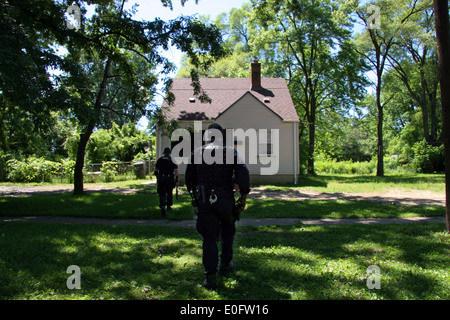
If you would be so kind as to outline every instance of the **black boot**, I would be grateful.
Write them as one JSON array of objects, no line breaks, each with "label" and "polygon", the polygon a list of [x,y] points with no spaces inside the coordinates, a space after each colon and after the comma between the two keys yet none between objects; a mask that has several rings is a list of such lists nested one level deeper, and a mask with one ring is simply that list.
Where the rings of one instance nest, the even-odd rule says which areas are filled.
[{"label": "black boot", "polygon": [[203,284],[206,289],[213,290],[217,288],[216,274],[210,274],[210,275],[206,275],[206,277],[203,283]]},{"label": "black boot", "polygon": [[166,215],[165,208],[163,207],[161,207],[161,213],[162,217],[165,217]]},{"label": "black boot", "polygon": [[231,260],[230,262],[226,264],[222,264],[220,265],[219,274],[224,275],[226,275],[234,271],[234,264]]}]

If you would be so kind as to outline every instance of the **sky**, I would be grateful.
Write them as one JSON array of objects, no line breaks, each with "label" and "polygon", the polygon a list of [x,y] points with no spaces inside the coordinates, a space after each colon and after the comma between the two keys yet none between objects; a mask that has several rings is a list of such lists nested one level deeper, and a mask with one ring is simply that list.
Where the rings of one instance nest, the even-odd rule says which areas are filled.
[{"label": "sky", "polygon": [[164,20],[169,19],[173,19],[181,15],[194,15],[192,14],[210,15],[213,19],[220,13],[229,11],[233,8],[240,8],[245,3],[251,1],[247,0],[199,0],[197,5],[194,0],[188,0],[183,7],[180,0],[173,0],[173,12],[168,8],[164,8],[160,0],[140,0],[138,1],[129,1],[128,6],[134,3],[139,4],[137,16],[134,16],[138,19],[153,20],[156,16]]}]

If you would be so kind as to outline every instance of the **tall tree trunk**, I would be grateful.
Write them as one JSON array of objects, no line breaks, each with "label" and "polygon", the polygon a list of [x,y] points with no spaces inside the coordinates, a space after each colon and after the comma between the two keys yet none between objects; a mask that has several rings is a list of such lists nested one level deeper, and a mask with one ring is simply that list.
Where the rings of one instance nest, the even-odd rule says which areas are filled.
[{"label": "tall tree trunk", "polygon": [[[106,88],[110,72],[112,62],[111,55],[106,62],[103,77],[96,100],[94,107],[94,112],[91,119],[88,124],[84,133],[80,135],[80,141],[78,145],[77,157],[75,166],[74,171],[74,194],[79,195],[84,193],[83,171],[85,156],[86,147],[92,133],[98,121],[101,112],[103,99],[105,95]],[[125,1],[123,0],[120,8],[119,17],[122,17]],[[118,43],[118,37],[115,42]]]},{"label": "tall tree trunk", "polygon": [[431,94],[430,92],[429,99],[430,103],[431,123],[431,127],[430,138],[432,142],[433,145],[439,145],[437,134],[437,84],[433,86],[433,90]]},{"label": "tall tree trunk", "polygon": [[4,113],[2,109],[6,109],[6,107],[4,108],[0,104],[0,150],[7,151],[8,147],[6,138],[5,134],[4,125]]},{"label": "tall tree trunk", "polygon": [[84,193],[83,169],[84,168],[85,154],[87,144],[95,126],[95,120],[91,120],[84,133],[80,134],[80,140],[78,144],[77,156],[74,171],[74,195],[80,195]]},{"label": "tall tree trunk", "polygon": [[445,151],[445,169],[446,191],[446,223],[447,231],[450,232],[450,56],[450,31],[448,5],[448,0],[434,0],[435,22],[440,75],[441,93],[442,115],[443,131]]},{"label": "tall tree trunk", "polygon": [[84,194],[83,172],[85,156],[86,147],[90,137],[98,121],[100,113],[110,71],[111,63],[111,59],[109,58],[106,63],[103,77],[96,100],[94,108],[94,113],[86,128],[84,133],[80,135],[80,140],[78,144],[77,156],[74,171],[74,194],[79,195]]},{"label": "tall tree trunk", "polygon": [[384,177],[384,161],[383,156],[384,158],[383,137],[383,106],[381,102],[381,74],[378,78],[378,81],[376,91],[376,101],[378,114],[377,133],[377,171],[376,175],[380,177]]},{"label": "tall tree trunk", "polygon": [[309,135],[308,156],[307,173],[313,175],[315,175],[314,163],[314,159],[315,139],[315,115],[311,115],[311,119],[309,122]]},{"label": "tall tree trunk", "polygon": [[316,109],[316,102],[314,94],[311,93],[310,96],[309,105],[310,103],[309,109],[310,111],[308,119],[309,126],[308,131],[309,135],[308,156],[308,160],[307,173],[311,175],[315,175],[314,160],[315,154],[314,156],[315,150],[315,131]]},{"label": "tall tree trunk", "polygon": [[420,101],[420,105],[422,113],[422,120],[424,133],[424,137],[427,144],[431,144],[430,135],[429,124],[428,109],[428,105],[426,93],[426,89],[425,76],[423,72],[423,66],[421,66],[421,88]]}]

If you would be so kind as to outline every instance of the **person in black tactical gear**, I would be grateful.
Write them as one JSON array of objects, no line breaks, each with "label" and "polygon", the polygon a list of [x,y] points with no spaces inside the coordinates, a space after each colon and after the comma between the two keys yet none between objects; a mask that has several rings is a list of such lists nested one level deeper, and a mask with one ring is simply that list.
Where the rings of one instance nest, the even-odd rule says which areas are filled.
[{"label": "person in black tactical gear", "polygon": [[[208,290],[217,288],[216,276],[219,259],[219,254],[216,241],[219,234],[222,246],[220,258],[221,262],[219,270],[220,274],[224,275],[234,271],[233,254],[233,246],[236,216],[244,209],[247,195],[250,191],[249,186],[249,172],[246,166],[241,160],[235,148],[223,146],[223,129],[219,124],[214,123],[208,127],[211,142],[193,151],[191,155],[191,160],[186,169],[185,179],[188,190],[194,197],[198,210],[197,223],[197,231],[203,236],[203,260],[205,279],[203,283]],[[241,193],[240,208],[236,209],[233,189]]]},{"label": "person in black tactical gear", "polygon": [[172,160],[170,156],[171,152],[170,148],[165,148],[163,153],[165,154],[157,160],[155,173],[157,178],[157,191],[159,195],[160,199],[160,203],[161,213],[163,217],[166,216],[166,207],[167,205],[167,210],[171,210],[171,206],[173,205],[173,189],[178,183],[178,167]]}]

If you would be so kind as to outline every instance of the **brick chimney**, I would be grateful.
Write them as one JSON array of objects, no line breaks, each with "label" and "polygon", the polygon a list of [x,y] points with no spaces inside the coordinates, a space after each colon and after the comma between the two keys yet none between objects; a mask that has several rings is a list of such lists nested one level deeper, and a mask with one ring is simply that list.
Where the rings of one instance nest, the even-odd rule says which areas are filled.
[{"label": "brick chimney", "polygon": [[251,81],[252,83],[251,90],[253,90],[261,88],[261,64],[257,61],[259,60],[254,60],[252,64],[251,65]]}]

